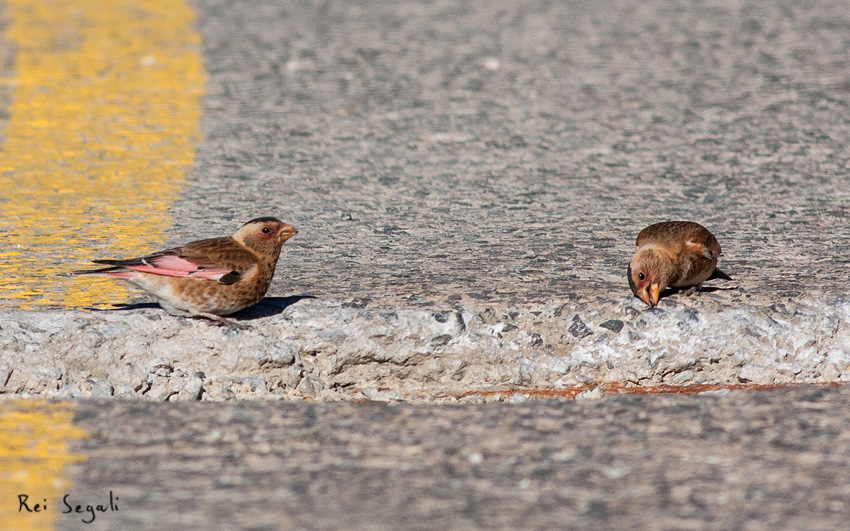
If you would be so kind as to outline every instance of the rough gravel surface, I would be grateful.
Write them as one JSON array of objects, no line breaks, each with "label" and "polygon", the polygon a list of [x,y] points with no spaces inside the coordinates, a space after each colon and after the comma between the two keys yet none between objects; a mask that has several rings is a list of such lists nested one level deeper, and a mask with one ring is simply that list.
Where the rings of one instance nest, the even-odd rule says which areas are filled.
[{"label": "rough gravel surface", "polygon": [[0,313],[0,392],[8,396],[93,397],[141,397],[157,400],[222,400],[241,398],[467,402],[529,398],[536,389],[561,390],[617,384],[636,386],[707,384],[768,384],[850,382],[850,302],[844,299],[764,305],[740,302],[729,308],[724,296],[712,292],[698,299],[664,300],[658,309],[644,310],[640,302],[629,298],[530,306],[508,314],[459,308],[440,311],[373,307],[360,301],[338,304],[318,299],[272,298],[246,313],[239,322],[252,328],[246,331],[219,326],[206,321],[172,317],[155,308],[65,314],[59,320],[53,312]]}]

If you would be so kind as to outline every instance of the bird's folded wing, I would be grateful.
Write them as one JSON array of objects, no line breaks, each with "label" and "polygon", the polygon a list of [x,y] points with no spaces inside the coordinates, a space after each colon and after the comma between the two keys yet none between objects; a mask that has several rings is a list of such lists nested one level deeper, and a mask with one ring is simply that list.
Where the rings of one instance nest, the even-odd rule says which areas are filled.
[{"label": "bird's folded wing", "polygon": [[124,266],[128,269],[140,272],[167,276],[200,278],[218,281],[234,272],[231,268],[210,266],[201,265],[190,260],[176,255],[161,255],[148,258],[139,259],[141,263]]},{"label": "bird's folded wing", "polygon": [[238,281],[256,265],[256,256],[229,237],[225,237],[193,242],[181,247],[161,251],[144,257],[127,260],[98,260],[94,262],[144,273],[177,277],[188,277],[211,280],[224,284],[232,284]]},{"label": "bird's folded wing", "polygon": [[709,238],[701,237],[692,237],[685,242],[685,247],[690,251],[710,259],[715,258],[720,255],[722,251],[721,248],[713,236]]},{"label": "bird's folded wing", "polygon": [[120,260],[108,259],[93,260],[94,263],[109,266],[101,269],[75,271],[74,274],[104,274],[126,278],[131,271],[165,276],[194,278],[211,280],[223,284],[234,284],[257,268],[257,256],[230,237],[224,237],[192,242],[184,246],[157,252],[143,257]]}]

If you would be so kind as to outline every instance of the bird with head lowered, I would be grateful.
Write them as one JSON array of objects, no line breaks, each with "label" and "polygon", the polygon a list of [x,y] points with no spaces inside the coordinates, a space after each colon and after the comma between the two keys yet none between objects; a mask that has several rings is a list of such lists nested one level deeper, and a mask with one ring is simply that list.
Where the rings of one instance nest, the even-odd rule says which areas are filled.
[{"label": "bird with head lowered", "polygon": [[700,291],[704,281],[718,278],[732,280],[729,276],[716,267],[721,248],[715,236],[699,223],[685,221],[659,222],[647,227],[640,232],[636,241],[636,250],[628,268],[627,275],[630,287],[633,293],[651,307],[656,307],[665,288],[690,288],[689,293]]}]

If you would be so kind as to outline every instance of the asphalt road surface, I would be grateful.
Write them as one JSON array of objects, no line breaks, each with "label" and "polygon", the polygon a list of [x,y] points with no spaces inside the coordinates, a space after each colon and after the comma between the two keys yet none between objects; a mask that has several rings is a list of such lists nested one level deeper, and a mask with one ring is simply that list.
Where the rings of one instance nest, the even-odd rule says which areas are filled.
[{"label": "asphalt road surface", "polygon": [[724,250],[721,266],[737,278],[745,300],[787,300],[807,293],[847,295],[850,189],[848,54],[850,14],[844,2],[780,3],[769,1],[655,1],[629,5],[618,2],[399,2],[290,3],[211,0],[196,4],[208,79],[202,122],[204,135],[188,187],[174,208],[173,240],[229,233],[237,223],[260,213],[275,213],[303,231],[288,243],[274,295],[309,294],[339,299],[368,298],[398,307],[406,302],[514,304],[603,295],[628,296],[624,273],[638,230],[661,219],[690,219],[713,230]]},{"label": "asphalt road surface", "polygon": [[72,466],[70,500],[105,503],[113,492],[119,510],[99,513],[91,525],[80,524],[89,514],[59,514],[59,529],[530,529],[844,529],[850,512],[847,389],[809,387],[756,393],[734,391],[722,396],[619,396],[593,401],[541,402],[434,407],[367,403],[299,403],[171,404],[119,401],[83,401],[76,404],[74,423],[92,437],[71,447],[86,454],[87,462]]}]

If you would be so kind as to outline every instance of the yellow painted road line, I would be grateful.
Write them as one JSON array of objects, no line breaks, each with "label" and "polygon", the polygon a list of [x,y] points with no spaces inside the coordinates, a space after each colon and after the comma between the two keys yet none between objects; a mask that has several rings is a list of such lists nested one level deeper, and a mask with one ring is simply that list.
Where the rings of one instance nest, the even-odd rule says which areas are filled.
[{"label": "yellow painted road line", "polygon": [[[52,530],[63,509],[62,499],[65,494],[70,493],[70,483],[66,478],[66,466],[70,463],[79,462],[85,459],[83,455],[70,453],[67,446],[68,442],[86,438],[86,433],[73,425],[73,416],[70,404],[34,400],[30,401],[0,402],[0,530]],[[22,494],[27,507],[23,509],[19,502]],[[36,503],[41,507],[35,513]]]},{"label": "yellow painted road line", "polygon": [[194,13],[183,0],[7,0],[8,38],[17,47],[13,98],[0,155],[0,304],[29,308],[40,305],[83,306],[127,301],[128,293],[121,283],[107,279],[62,276],[95,258],[122,257],[152,251],[163,242],[164,229],[171,223],[167,213],[192,166],[195,145],[200,139],[200,109],[204,80],[199,34],[192,28]]}]

